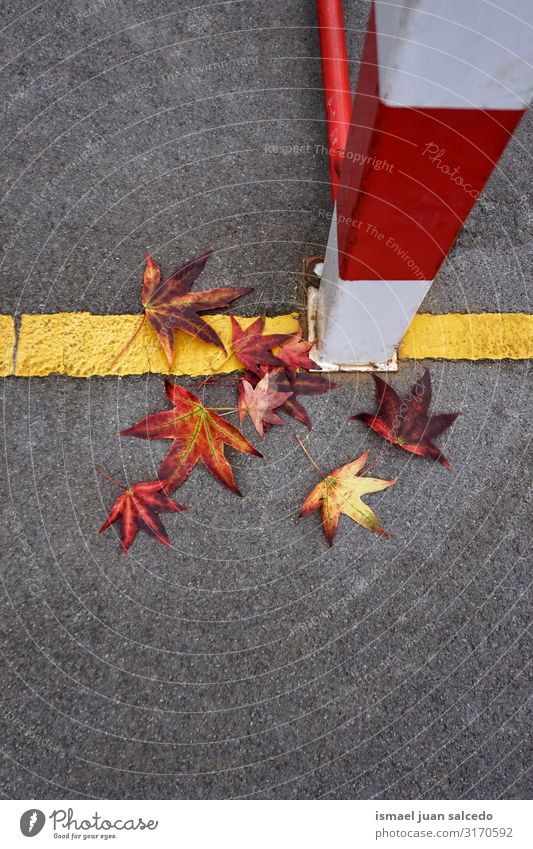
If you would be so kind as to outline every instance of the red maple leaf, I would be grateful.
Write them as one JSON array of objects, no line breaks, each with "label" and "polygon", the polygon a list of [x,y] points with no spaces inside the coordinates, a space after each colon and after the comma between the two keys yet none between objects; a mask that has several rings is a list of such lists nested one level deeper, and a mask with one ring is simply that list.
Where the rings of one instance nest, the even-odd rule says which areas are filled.
[{"label": "red maple leaf", "polygon": [[287,369],[292,372],[296,372],[298,368],[309,369],[317,369],[317,364],[307,355],[313,346],[313,342],[306,342],[302,341],[302,330],[300,329],[284,343],[280,347],[277,355]]},{"label": "red maple leaf", "polygon": [[[279,407],[278,412],[283,412],[304,425],[311,431],[312,423],[304,406],[296,400],[296,396],[303,395],[311,396],[321,394],[338,387],[338,384],[332,382],[324,376],[319,374],[310,374],[302,372],[294,373],[287,373],[282,369],[274,368],[269,371],[270,377],[270,385],[281,392],[292,392],[291,396]],[[253,387],[259,380],[259,376],[249,371],[245,371],[243,379],[247,380]],[[262,369],[263,375],[267,369]]]},{"label": "red maple leaf", "polygon": [[146,482],[139,482],[128,488],[121,485],[96,466],[99,472],[123,490],[122,494],[117,499],[99,532],[103,532],[115,522],[120,522],[120,536],[122,544],[123,554],[126,554],[139,529],[167,546],[172,547],[162,522],[157,514],[162,512],[173,513],[187,510],[188,507],[178,504],[169,498],[163,490],[167,481],[161,480]]},{"label": "red maple leaf", "polygon": [[224,444],[250,455],[262,456],[248,441],[239,430],[214,411],[205,407],[197,396],[182,387],[165,380],[165,389],[168,398],[173,405],[172,409],[149,415],[131,427],[121,431],[120,436],[132,436],[144,439],[172,439],[173,443],[159,470],[159,476],[165,480],[165,491],[171,494],[185,479],[200,460],[220,482],[237,494],[242,495],[235,482],[232,469],[224,454]]},{"label": "red maple leaf", "polygon": [[161,282],[161,268],[147,253],[142,292],[142,301],[145,313],[154,328],[165,351],[170,368],[172,367],[174,356],[174,330],[179,329],[205,342],[213,344],[225,351],[225,347],[214,329],[196,313],[226,306],[234,300],[254,290],[250,288],[217,288],[191,293],[191,286],[200,274],[213,251],[209,250],[200,256],[179,268]]},{"label": "red maple leaf", "polygon": [[267,372],[254,386],[244,378],[240,382],[238,392],[238,402],[239,416],[241,424],[246,414],[249,415],[260,437],[263,438],[265,425],[283,425],[283,421],[274,411],[286,402],[288,398],[292,395],[292,391],[284,392],[277,390],[274,383],[274,389],[269,383],[270,376]]},{"label": "red maple leaf", "polygon": [[260,377],[262,376],[260,367],[269,365],[283,367],[283,362],[272,353],[272,349],[291,339],[291,334],[263,334],[264,324],[264,317],[259,317],[245,329],[241,328],[237,320],[232,315],[231,319],[232,327],[232,348],[233,352],[240,362],[248,369]]},{"label": "red maple leaf", "polygon": [[407,451],[439,462],[448,469],[450,465],[440,450],[432,441],[453,424],[459,413],[427,415],[432,395],[430,372],[427,368],[418,382],[412,387],[408,396],[402,400],[390,385],[376,375],[372,375],[375,382],[378,408],[376,414],[364,413],[349,417],[353,420],[360,420],[382,437],[392,444],[400,447]]}]

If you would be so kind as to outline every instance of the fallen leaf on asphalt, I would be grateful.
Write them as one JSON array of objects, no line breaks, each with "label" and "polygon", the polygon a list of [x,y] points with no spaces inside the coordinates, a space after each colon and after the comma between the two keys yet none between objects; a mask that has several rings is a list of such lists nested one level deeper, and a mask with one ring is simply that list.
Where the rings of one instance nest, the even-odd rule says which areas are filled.
[{"label": "fallen leaf on asphalt", "polygon": [[219,481],[237,494],[242,495],[236,484],[231,466],[224,454],[224,446],[227,445],[239,451],[256,456],[262,456],[248,441],[240,431],[215,411],[204,406],[198,397],[184,388],[165,380],[166,395],[174,407],[170,410],[162,411],[148,416],[131,427],[121,431],[120,436],[132,436],[144,439],[172,439],[173,443],[159,470],[160,477],[165,480],[165,491],[170,493],[180,486],[198,462],[202,462]]},{"label": "fallen leaf on asphalt", "polygon": [[273,388],[269,383],[270,376],[268,372],[254,386],[244,378],[240,381],[238,393],[238,402],[239,416],[241,424],[246,414],[249,415],[260,437],[264,438],[264,425],[283,425],[283,420],[276,414],[275,410],[285,403],[292,394],[292,391],[278,391],[274,382]]},{"label": "fallen leaf on asphalt", "polygon": [[[326,377],[317,373],[310,374],[302,372],[287,374],[283,369],[276,368],[269,370],[270,378],[270,385],[281,392],[292,392],[291,396],[279,407],[278,412],[283,412],[303,424],[311,431],[312,423],[304,406],[296,400],[296,396],[303,395],[311,396],[321,394],[338,387],[338,384],[332,382]],[[260,378],[250,371],[246,371],[243,377],[254,387]],[[267,373],[265,368],[262,373]]]},{"label": "fallen leaf on asphalt", "polygon": [[179,505],[168,497],[163,490],[167,481],[161,480],[146,482],[139,482],[128,488],[122,486],[99,469],[97,470],[122,489],[123,493],[119,496],[105,521],[100,529],[100,534],[116,522],[120,522],[120,536],[122,544],[123,553],[126,554],[139,529],[168,547],[172,546],[158,513],[174,513],[188,510],[186,506]]},{"label": "fallen leaf on asphalt", "polygon": [[378,408],[376,414],[364,413],[349,417],[353,420],[360,420],[391,444],[396,445],[407,451],[440,462],[445,468],[450,468],[450,464],[432,440],[437,437],[453,424],[459,413],[428,415],[432,394],[430,371],[426,369],[420,379],[411,389],[406,399],[401,399],[390,385],[376,375],[372,375],[376,388],[376,397]]},{"label": "fallen leaf on asphalt", "polygon": [[307,369],[316,369],[318,365],[307,355],[313,346],[313,343],[302,341],[302,331],[300,328],[296,333],[280,346],[277,356],[288,370],[295,373],[300,368]]},{"label": "fallen leaf on asphalt", "polygon": [[362,501],[362,496],[366,494],[381,491],[393,485],[397,479],[385,480],[359,475],[370,452],[367,451],[357,459],[340,467],[326,475],[323,479],[312,491],[305,501],[299,513],[300,518],[321,507],[324,532],[329,544],[332,545],[337,529],[340,515],[345,514],[362,526],[382,536],[391,536],[382,527],[378,518],[368,505]]},{"label": "fallen leaf on asphalt", "polygon": [[181,330],[205,342],[213,344],[225,351],[225,347],[214,329],[197,314],[200,311],[211,310],[226,306],[234,300],[254,290],[250,288],[216,288],[198,292],[190,292],[191,287],[202,271],[212,251],[208,250],[200,256],[179,268],[168,277],[161,282],[161,271],[159,266],[147,253],[142,292],[142,301],[146,315],[157,333],[171,368],[174,360],[174,330]]}]

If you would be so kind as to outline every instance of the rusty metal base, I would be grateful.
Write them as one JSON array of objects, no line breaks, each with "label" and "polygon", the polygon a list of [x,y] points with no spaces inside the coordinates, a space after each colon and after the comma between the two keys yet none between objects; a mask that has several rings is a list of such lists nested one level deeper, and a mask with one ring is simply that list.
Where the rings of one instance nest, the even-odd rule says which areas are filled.
[{"label": "rusty metal base", "polygon": [[[306,294],[307,302],[307,339],[314,344],[309,356],[317,363],[321,372],[398,372],[398,360],[396,351],[392,358],[386,362],[382,363],[350,364],[337,364],[326,362],[320,359],[316,343],[318,338],[317,329],[317,320],[319,296],[319,290],[316,286],[308,285]],[[322,262],[314,266],[314,274],[319,280],[322,270]]]}]

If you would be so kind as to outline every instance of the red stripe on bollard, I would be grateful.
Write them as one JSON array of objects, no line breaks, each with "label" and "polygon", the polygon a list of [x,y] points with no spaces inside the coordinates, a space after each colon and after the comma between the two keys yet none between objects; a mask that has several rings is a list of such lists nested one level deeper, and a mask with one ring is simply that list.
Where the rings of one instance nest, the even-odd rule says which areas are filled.
[{"label": "red stripe on bollard", "polygon": [[374,15],[372,10],[353,109],[353,118],[348,135],[337,199],[339,274],[345,280],[401,280],[411,277],[404,258],[408,256],[420,279],[432,280],[446,256],[525,110],[501,110],[418,108],[389,106],[380,100]]}]

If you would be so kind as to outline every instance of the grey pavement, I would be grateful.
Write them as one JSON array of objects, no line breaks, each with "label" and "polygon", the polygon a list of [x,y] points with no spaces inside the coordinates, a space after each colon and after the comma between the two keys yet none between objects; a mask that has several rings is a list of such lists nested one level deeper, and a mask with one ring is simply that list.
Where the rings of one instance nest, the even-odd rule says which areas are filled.
[{"label": "grey pavement", "polygon": [[[113,531],[96,533],[118,492],[92,469],[95,462],[123,483],[154,478],[166,445],[116,437],[116,432],[166,404],[158,376],[80,380],[57,377],[2,381],[4,459],[0,473],[2,516],[0,791],[7,798],[469,798],[527,798],[531,791],[529,627],[531,555],[530,364],[505,362],[403,363],[391,382],[404,392],[428,364],[434,379],[434,412],[461,411],[461,417],[440,441],[452,470],[396,450],[385,452],[378,438],[347,416],[374,408],[370,376],[343,376],[338,390],[304,401],[315,424],[307,447],[326,471],[370,449],[376,476],[400,478],[394,488],[367,498],[393,536],[383,540],[342,518],[334,549],[328,549],[317,514],[298,520],[298,508],[319,478],[293,437],[307,431],[293,422],[269,432],[261,446],[264,460],[229,452],[244,499],[224,490],[204,469],[197,469],[175,496],[191,510],[163,519],[176,548],[168,550],[140,534],[125,558]],[[297,307],[297,279],[302,257],[324,251],[330,205],[315,9],[312,0],[209,3],[194,8],[180,1],[4,4],[2,92],[2,312],[137,312],[143,251],[149,248],[168,269],[212,244],[216,251],[199,285],[251,285],[257,288],[235,311],[274,314]],[[426,311],[531,311],[531,115],[524,120],[424,305]],[[354,80],[368,5],[346,3]],[[204,399],[215,406],[232,403],[232,388],[205,387]]]}]

